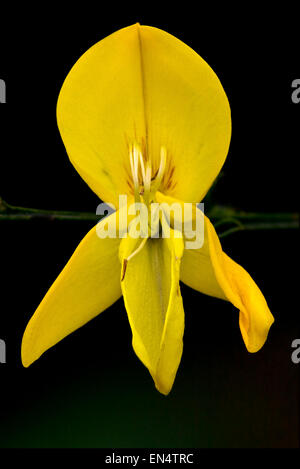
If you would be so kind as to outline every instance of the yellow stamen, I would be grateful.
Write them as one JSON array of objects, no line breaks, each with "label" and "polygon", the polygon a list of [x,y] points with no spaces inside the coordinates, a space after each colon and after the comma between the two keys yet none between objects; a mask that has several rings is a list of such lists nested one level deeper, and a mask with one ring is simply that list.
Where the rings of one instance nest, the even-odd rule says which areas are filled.
[{"label": "yellow stamen", "polygon": [[140,162],[142,173],[143,182],[145,182],[146,176],[144,163],[143,158],[142,152],[140,150],[139,152]]},{"label": "yellow stamen", "polygon": [[135,201],[137,202],[140,200],[139,195],[139,187],[138,172],[138,168],[139,156],[138,149],[136,145],[133,145],[130,149],[129,153],[131,170],[133,180]]},{"label": "yellow stamen", "polygon": [[164,174],[166,166],[166,157],[167,153],[165,147],[161,147],[160,162],[156,177],[152,180],[152,168],[151,161],[147,161],[145,166],[142,152],[138,144],[133,144],[129,152],[131,171],[133,180],[135,200],[136,202],[140,202],[140,196],[142,196],[144,201],[148,206],[151,201],[151,194],[154,195],[157,190],[159,190]]},{"label": "yellow stamen", "polygon": [[124,280],[128,262],[137,254],[142,250],[148,238],[146,237],[147,238],[143,238],[142,242],[140,244],[137,249],[132,252],[128,257],[123,259],[122,266],[121,281],[123,281]]},{"label": "yellow stamen", "polygon": [[153,192],[155,192],[158,190],[162,180],[164,173],[166,165],[166,149],[163,145],[163,147],[161,147],[160,158],[160,164],[158,172],[156,177],[153,183]]}]

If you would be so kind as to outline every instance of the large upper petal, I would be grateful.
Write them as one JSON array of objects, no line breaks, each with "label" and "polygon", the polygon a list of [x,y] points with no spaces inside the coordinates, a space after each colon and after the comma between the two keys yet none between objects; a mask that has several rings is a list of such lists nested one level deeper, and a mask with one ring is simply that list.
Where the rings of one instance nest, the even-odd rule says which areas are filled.
[{"label": "large upper petal", "polygon": [[231,119],[229,103],[223,88],[217,76],[211,68],[195,51],[178,39],[164,31],[148,26],[140,26],[140,38],[144,91],[148,150],[156,168],[159,158],[161,145],[165,147],[167,152],[167,165],[165,179],[164,193],[189,202],[197,202],[201,201],[219,172],[226,158],[229,146],[231,134]]},{"label": "large upper petal", "polygon": [[[23,365],[27,367],[36,360],[48,349],[96,316],[111,305],[121,296],[120,277],[120,262],[118,256],[118,251],[120,242],[120,238],[112,238],[100,239],[94,226],[81,242],[65,267],[48,291],[29,322],[24,333],[21,352]],[[107,219],[99,223],[107,223]]]},{"label": "large upper petal", "polygon": [[133,335],[132,343],[136,354],[149,370],[157,388],[162,394],[168,394],[172,387],[181,358],[183,345],[182,341],[184,329],[184,313],[179,285],[179,271],[183,245],[180,248],[180,240],[164,239],[153,239],[149,238],[142,250],[128,261],[125,274],[121,283],[125,305]]},{"label": "large upper petal", "polygon": [[161,147],[165,146],[167,153],[167,163],[164,184],[166,193],[185,200],[197,202],[202,199],[220,170],[226,157],[230,141],[231,127],[230,109],[226,95],[218,78],[205,61],[189,47],[173,36],[159,29],[136,24],[118,31],[91,47],[74,65],[63,84],[58,100],[57,111],[58,126],[68,154],[77,171],[102,200],[117,204],[117,193],[127,193],[131,190],[129,156],[129,147],[136,142],[141,146],[145,157],[152,160],[153,174],[158,167]]},{"label": "large upper petal", "polygon": [[97,43],[79,58],[65,79],[57,102],[57,121],[60,132],[69,157],[71,161],[81,176],[98,196],[104,201],[118,206],[117,194],[128,194],[128,185],[127,181],[130,177],[129,145],[145,135],[143,92],[141,73],[140,44],[138,38],[138,26],[132,26],[118,31]]}]

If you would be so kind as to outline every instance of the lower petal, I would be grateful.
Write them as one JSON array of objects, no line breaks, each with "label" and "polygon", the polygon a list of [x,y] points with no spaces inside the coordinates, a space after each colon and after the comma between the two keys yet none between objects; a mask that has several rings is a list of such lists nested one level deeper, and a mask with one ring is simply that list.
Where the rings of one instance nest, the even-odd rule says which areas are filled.
[{"label": "lower petal", "polygon": [[[181,265],[181,269],[180,278],[182,282],[194,289],[208,295],[230,301],[234,306],[240,310],[239,320],[239,324],[242,336],[248,351],[251,352],[256,352],[264,345],[270,328],[274,320],[266,301],[262,293],[250,275],[238,264],[225,254],[222,248],[218,237],[213,226],[208,218],[204,216],[204,241],[203,246],[199,249],[185,249]],[[164,202],[170,204],[175,202],[180,203],[183,209],[183,202],[160,193],[158,199],[160,203]]]},{"label": "lower petal", "polygon": [[29,322],[24,333],[21,352],[23,365],[27,367],[36,360],[47,350],[68,335],[83,325],[113,304],[121,296],[120,279],[120,262],[118,256],[118,252],[120,241],[119,237],[102,239],[97,236],[96,228],[94,226],[81,242],[67,264],[53,284],[47,293]]},{"label": "lower petal", "polygon": [[269,330],[274,320],[266,301],[262,293],[247,271],[223,252],[219,239],[212,224],[206,216],[206,224],[209,247],[209,251],[216,278],[225,295],[230,302],[240,310],[239,323],[242,336],[248,351],[251,352],[257,352],[264,344],[267,338]]},{"label": "lower petal", "polygon": [[149,238],[142,249],[128,262],[125,275],[121,283],[126,308],[133,336],[133,347],[137,355],[151,373],[157,389],[164,394],[168,394],[172,387],[181,358],[183,345],[182,340],[184,329],[184,313],[179,286],[180,257],[178,255],[178,247],[173,248],[172,240]]}]

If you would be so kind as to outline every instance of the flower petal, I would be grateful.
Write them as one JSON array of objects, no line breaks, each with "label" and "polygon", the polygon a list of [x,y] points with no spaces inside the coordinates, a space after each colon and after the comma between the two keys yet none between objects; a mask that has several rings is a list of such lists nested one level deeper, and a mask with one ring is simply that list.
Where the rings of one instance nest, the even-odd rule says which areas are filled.
[{"label": "flower petal", "polygon": [[231,119],[229,103],[219,79],[207,63],[192,49],[175,37],[159,29],[147,26],[141,26],[139,30],[140,34],[141,50],[147,133],[147,145],[154,167],[158,167],[161,147],[165,147],[167,152],[167,163],[164,193],[189,202],[197,202],[201,201],[219,172],[227,155],[231,134]]},{"label": "flower petal", "polygon": [[[213,226],[208,218],[205,215],[204,234],[204,245],[199,249],[185,249],[181,265],[180,279],[184,283],[192,288],[205,294],[229,301],[240,310],[239,321],[240,328],[244,342],[249,352],[256,352],[262,347],[266,340],[270,328],[274,320],[263,295],[258,287],[249,274],[239,265],[228,256],[223,251],[218,237]],[[183,202],[167,197],[162,194],[158,193],[157,198],[159,202],[163,202],[171,204],[175,202],[183,204]]]},{"label": "flower petal", "polygon": [[73,66],[62,87],[57,104],[57,118],[60,132],[70,159],[79,173],[100,198],[117,206],[117,194],[132,193],[129,154],[130,146],[136,143],[143,149],[145,158],[151,158],[153,175],[159,167],[161,147],[165,147],[167,154],[166,173],[163,182],[166,193],[182,199],[197,202],[202,199],[220,170],[226,157],[230,141],[231,127],[230,109],[226,95],[216,75],[204,60],[194,51],[175,37],[159,29],[138,24],[120,30],[94,45]]},{"label": "flower petal", "polygon": [[53,284],[47,293],[29,322],[23,336],[21,353],[23,365],[26,367],[36,360],[48,349],[106,309],[116,301],[121,296],[120,279],[120,262],[118,256],[118,251],[120,242],[120,238],[113,238],[100,239],[97,235],[95,226],[81,242],[67,264]]},{"label": "flower petal", "polygon": [[136,141],[138,137],[145,136],[143,93],[141,74],[140,49],[137,24],[118,31],[97,43],[79,58],[67,76],[60,92],[57,105],[57,120],[59,129],[69,157],[78,172],[96,194],[103,200],[118,206],[117,194],[127,194],[129,187],[127,181],[130,176],[129,145]]},{"label": "flower petal", "polygon": [[125,275],[121,283],[126,308],[133,336],[133,347],[137,355],[151,373],[157,389],[164,394],[168,394],[172,387],[181,358],[183,345],[182,340],[184,328],[184,313],[179,286],[179,267],[182,254],[178,246],[178,239],[175,246],[172,240],[149,238],[145,245],[128,263]]},{"label": "flower petal", "polygon": [[217,280],[211,260],[209,252],[209,247],[206,236],[203,247],[199,249],[186,249],[182,260],[180,277],[181,281],[190,287],[204,294],[225,300],[227,299]]},{"label": "flower petal", "polygon": [[206,216],[206,225],[210,257],[217,280],[227,298],[234,306],[240,310],[239,320],[239,324],[242,336],[248,351],[251,352],[257,352],[264,344],[267,338],[269,330],[274,320],[266,301],[261,291],[246,270],[234,261],[223,252],[219,239],[212,224]]}]

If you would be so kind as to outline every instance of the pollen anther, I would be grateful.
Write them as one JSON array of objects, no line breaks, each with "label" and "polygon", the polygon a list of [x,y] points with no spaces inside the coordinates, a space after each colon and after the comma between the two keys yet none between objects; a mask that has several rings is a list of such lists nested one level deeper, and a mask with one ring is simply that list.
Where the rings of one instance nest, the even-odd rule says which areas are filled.
[{"label": "pollen anther", "polygon": [[147,206],[150,202],[150,193],[154,194],[159,188],[161,184],[165,170],[166,164],[166,157],[167,153],[165,147],[161,147],[160,158],[160,164],[155,176],[152,179],[152,168],[151,161],[148,160],[145,164],[142,152],[138,144],[134,144],[130,149],[129,154],[132,177],[133,181],[135,201],[140,203],[140,196],[142,196]]}]

